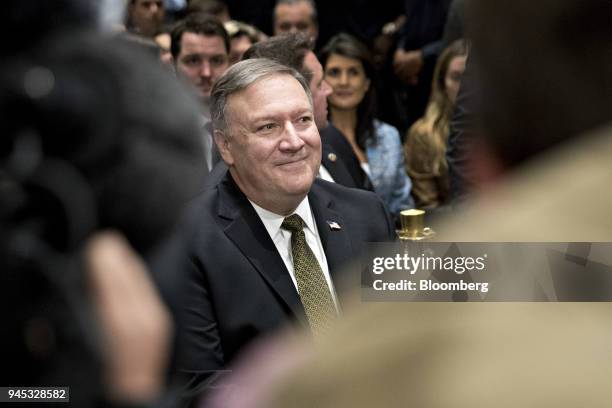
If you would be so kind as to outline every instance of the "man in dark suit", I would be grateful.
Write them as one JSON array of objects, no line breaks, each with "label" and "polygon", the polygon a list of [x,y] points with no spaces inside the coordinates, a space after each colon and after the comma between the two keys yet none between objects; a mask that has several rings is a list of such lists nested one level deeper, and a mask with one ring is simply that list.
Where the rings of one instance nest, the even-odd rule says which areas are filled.
[{"label": "man in dark suit", "polygon": [[382,203],[374,193],[348,188],[317,179],[321,157],[321,141],[315,124],[310,90],[307,82],[297,71],[267,59],[252,59],[235,64],[216,83],[212,92],[211,110],[216,144],[229,169],[220,183],[208,189],[193,202],[191,224],[194,229],[188,246],[193,267],[184,297],[186,311],[182,370],[190,376],[189,391],[194,395],[204,390],[211,380],[210,376],[223,368],[254,338],[292,322],[310,327],[315,336],[323,334],[340,313],[343,300],[336,291],[336,285],[345,278],[339,270],[349,260],[356,259],[367,241],[388,241],[394,238],[393,227]]}]

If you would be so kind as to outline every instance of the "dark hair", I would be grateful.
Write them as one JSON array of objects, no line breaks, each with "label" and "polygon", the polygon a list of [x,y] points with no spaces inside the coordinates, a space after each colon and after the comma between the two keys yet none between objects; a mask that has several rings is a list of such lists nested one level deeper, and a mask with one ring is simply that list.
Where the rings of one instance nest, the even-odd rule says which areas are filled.
[{"label": "dark hair", "polygon": [[[182,94],[181,89],[153,56],[145,54],[136,46],[119,39],[105,39],[79,34],[83,39],[76,41],[71,38],[60,38],[35,57],[14,62],[4,69],[0,78],[3,90],[0,100],[0,109],[4,118],[1,124],[0,158],[3,174],[10,175],[17,181],[30,177],[13,168],[21,148],[30,147],[36,159],[29,170],[33,177],[41,176],[46,181],[34,183],[56,192],[65,209],[84,208],[86,203],[78,202],[79,193],[60,195],[70,189],[70,180],[84,179],[91,187],[92,200],[96,203],[92,224],[100,228],[113,228],[123,231],[133,246],[141,252],[150,249],[173,222],[175,213],[185,199],[185,186],[175,186],[176,178],[190,180],[200,158],[189,150],[199,147],[196,136],[199,132],[197,108],[193,101]],[[74,235],[71,228],[49,228],[54,237],[53,242],[64,242],[58,248],[66,248],[82,243],[83,234]],[[70,168],[78,177],[52,177],[53,171],[35,171],[35,165],[43,167],[49,163],[65,163],[53,169]],[[168,189],[176,190],[171,201],[166,193]],[[68,210],[65,217],[74,215]]]},{"label": "dark hair", "polygon": [[612,54],[609,49],[612,38],[612,2],[604,0],[587,1],[579,0],[544,0],[538,1],[518,0],[512,2],[512,8],[501,7],[498,2],[472,1],[467,11],[471,21],[479,21],[471,35],[473,42],[473,52],[470,57],[470,69],[475,68],[479,79],[479,112],[484,130],[483,135],[498,157],[508,166],[515,165],[588,130],[604,124],[612,119],[612,81],[610,77],[612,70]]},{"label": "dark hair", "polygon": [[262,42],[252,45],[245,53],[241,59],[244,60],[255,58],[265,58],[273,60],[281,64],[291,67],[297,71],[310,83],[313,73],[304,68],[304,59],[307,53],[313,50],[314,44],[313,40],[303,33],[295,33],[286,35],[276,36]]},{"label": "dark hair", "polygon": [[183,34],[188,32],[199,34],[206,36],[217,36],[223,39],[227,54],[230,50],[230,40],[228,34],[223,25],[217,18],[212,15],[200,13],[193,13],[176,23],[171,32],[171,55],[176,59],[180,53],[181,49],[181,42]]},{"label": "dark hair", "polygon": [[324,46],[320,53],[320,59],[324,69],[329,58],[333,54],[355,59],[359,60],[362,63],[366,76],[371,82],[369,88],[357,109],[357,128],[355,133],[356,141],[359,147],[365,151],[366,147],[366,139],[370,138],[374,142],[376,141],[374,133],[374,121],[376,113],[375,71],[372,54],[366,45],[354,37],[346,33],[340,33],[331,38],[328,43]]}]

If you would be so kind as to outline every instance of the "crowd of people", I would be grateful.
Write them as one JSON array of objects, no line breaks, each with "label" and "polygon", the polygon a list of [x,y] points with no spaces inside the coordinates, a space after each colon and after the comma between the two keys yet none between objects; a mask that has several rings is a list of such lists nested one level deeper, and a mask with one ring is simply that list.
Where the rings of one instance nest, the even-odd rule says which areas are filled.
[{"label": "crowd of people", "polygon": [[[407,167],[415,137],[408,138],[414,122],[426,113],[425,108],[433,82],[438,84],[448,69],[443,68],[434,79],[433,68],[449,37],[443,38],[445,23],[450,14],[451,1],[443,1],[434,7],[427,3],[390,7],[387,13],[387,24],[379,23],[376,32],[366,35],[348,24],[340,28],[323,43],[319,39],[319,17],[316,2],[303,0],[277,1],[271,11],[273,18],[272,36],[291,35],[302,36],[313,44],[309,46],[325,71],[315,86],[330,89],[326,101],[315,101],[325,119],[317,118],[318,129],[335,128],[347,142],[335,140],[327,145],[332,149],[327,153],[347,169],[357,184],[349,183],[350,187],[364,187],[377,192],[395,219],[401,210],[414,208],[416,198],[420,207],[432,208],[450,204],[448,180],[444,175],[444,155],[448,129],[447,124],[436,124],[437,162],[431,170]],[[210,122],[207,101],[210,87],[227,68],[240,60],[245,51],[260,41],[266,41],[267,35],[258,27],[232,19],[229,6],[221,1],[203,0],[187,2],[182,10],[175,10],[170,18],[166,16],[163,2],[139,0],[129,2],[125,26],[128,32],[155,40],[162,51],[161,60],[168,61],[166,50],[170,50],[172,55],[170,64],[178,77],[187,78],[187,84],[199,88],[203,103],[202,114],[205,124]],[[452,71],[442,81],[441,94],[457,93],[464,64],[454,62]],[[432,17],[435,23],[418,19],[420,26],[419,35],[425,35],[430,44],[417,49],[413,31],[403,27],[420,13]],[[205,139],[209,170],[221,159],[217,154],[213,158],[214,145],[211,130]],[[414,192],[411,179],[414,174],[418,178],[429,177],[437,183],[436,190],[422,193],[423,185],[420,179]],[[401,81],[402,92],[411,96],[407,99],[395,98],[389,88],[397,88],[397,81]],[[453,104],[441,106],[440,94],[436,94],[436,106],[443,109],[446,123]],[[324,166],[320,176],[329,181],[336,181]],[[395,105],[391,107],[378,101],[396,99]],[[417,152],[420,157],[433,153],[431,149]],[[270,58],[281,51],[274,50],[265,57]],[[393,67],[392,73],[384,68],[391,63]],[[431,117],[431,106],[428,121],[440,121]],[[321,96],[315,88],[315,99]],[[384,93],[384,98],[377,97],[377,93]],[[193,60],[186,64],[186,57]],[[463,55],[468,54],[465,45]]]},{"label": "crowd of people", "polygon": [[[561,319],[569,309],[475,305],[459,310],[453,305],[353,305],[362,273],[356,263],[370,242],[394,242],[402,210],[426,209],[442,241],[612,241],[611,197],[606,193],[612,94],[612,61],[606,44],[612,40],[610,1],[562,0],[491,2],[484,0],[407,0],[379,4],[366,0],[327,2],[308,0],[247,1],[195,0],[60,1],[40,4],[9,0],[3,34],[21,39],[0,50],[4,62],[0,74],[0,191],[0,252],[4,267],[0,277],[3,322],[2,351],[6,365],[0,385],[69,386],[73,406],[339,407],[394,406],[490,406],[511,379],[502,374],[483,400],[474,384],[485,377],[482,370],[517,371],[528,359],[559,362],[571,350],[582,371],[599,377],[611,356],[601,345],[612,333],[601,325],[608,313],[603,306],[569,307],[574,322],[592,312],[581,336],[565,336]],[[547,377],[541,389],[560,394],[548,405],[529,381],[517,381],[511,397],[516,406],[571,406],[576,400],[607,401],[606,392],[583,380],[576,390],[555,388]],[[437,355],[459,362],[471,355],[467,369],[443,367]],[[491,346],[508,340],[509,358],[499,358]],[[551,364],[561,376],[573,375],[563,364]],[[460,390],[446,369],[463,377]],[[108,22],[119,7],[125,18]],[[536,332],[541,340],[525,353]],[[552,373],[540,367],[535,373],[543,378]],[[550,349],[542,338],[561,341]],[[592,341],[601,353],[585,352]],[[449,393],[428,391],[436,387],[448,387]],[[470,344],[482,346],[484,358]]]}]

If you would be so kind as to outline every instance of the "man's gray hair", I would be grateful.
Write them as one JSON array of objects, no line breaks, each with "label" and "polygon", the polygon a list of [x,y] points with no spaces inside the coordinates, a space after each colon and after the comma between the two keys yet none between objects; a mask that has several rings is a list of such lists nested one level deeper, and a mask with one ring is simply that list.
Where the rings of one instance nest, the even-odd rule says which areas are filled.
[{"label": "man's gray hair", "polygon": [[318,23],[318,15],[316,6],[314,1],[312,0],[277,0],[275,5],[274,12],[274,17],[276,14],[276,8],[280,5],[293,5],[301,3],[306,3],[310,5],[312,11],[311,13],[311,17],[312,21],[316,24]]},{"label": "man's gray hair", "polygon": [[227,101],[229,96],[245,89],[257,82],[267,77],[287,75],[296,79],[300,84],[304,90],[309,100],[310,105],[312,108],[312,94],[310,90],[309,85],[302,75],[294,69],[265,58],[256,58],[242,61],[241,61],[229,68],[216,82],[211,92],[211,116],[213,127],[218,130],[228,131],[227,114]]}]

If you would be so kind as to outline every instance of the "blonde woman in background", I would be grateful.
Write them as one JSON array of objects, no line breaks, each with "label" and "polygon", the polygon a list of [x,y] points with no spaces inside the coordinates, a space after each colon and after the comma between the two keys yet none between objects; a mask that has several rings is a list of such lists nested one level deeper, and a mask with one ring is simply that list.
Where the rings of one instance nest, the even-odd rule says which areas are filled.
[{"label": "blonde woman in background", "polygon": [[406,162],[406,170],[413,183],[412,193],[418,208],[433,208],[445,204],[449,198],[449,190],[448,167],[445,156],[449,127],[450,116],[454,107],[467,57],[467,43],[463,40],[456,40],[439,57],[434,73],[431,96],[424,117],[420,118],[410,129],[404,147]]}]

